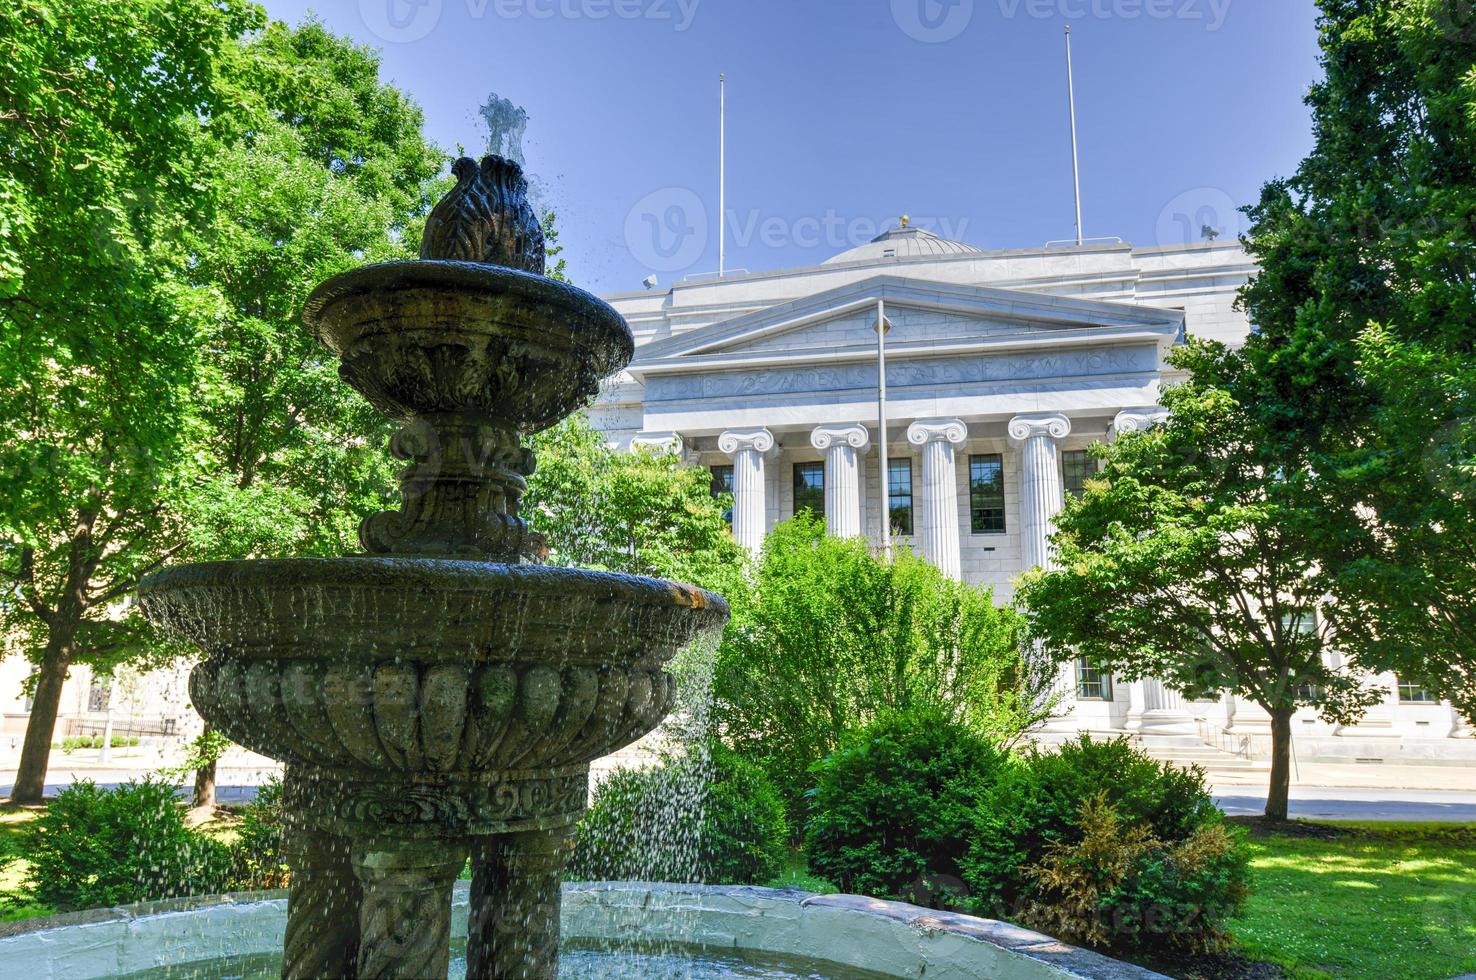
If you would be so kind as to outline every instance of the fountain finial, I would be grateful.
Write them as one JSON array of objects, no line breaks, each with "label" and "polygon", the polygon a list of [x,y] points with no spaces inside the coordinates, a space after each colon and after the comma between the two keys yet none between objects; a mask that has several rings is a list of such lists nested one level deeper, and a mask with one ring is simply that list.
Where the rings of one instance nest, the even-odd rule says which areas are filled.
[{"label": "fountain finial", "polygon": [[459,182],[432,210],[423,233],[420,254],[423,260],[450,260],[501,266],[543,275],[546,269],[545,239],[536,213],[527,199],[528,184],[518,163],[496,155],[487,155],[479,163],[468,157],[458,159],[452,169]]}]

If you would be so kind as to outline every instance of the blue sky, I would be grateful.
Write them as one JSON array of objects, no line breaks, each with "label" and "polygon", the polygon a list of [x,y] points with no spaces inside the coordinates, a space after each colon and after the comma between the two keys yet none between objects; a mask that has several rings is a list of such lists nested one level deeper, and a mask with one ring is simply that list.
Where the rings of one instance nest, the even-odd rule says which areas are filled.
[{"label": "blue sky", "polygon": [[1312,0],[319,0],[264,0],[271,15],[295,23],[313,9],[331,28],[382,49],[385,76],[411,93],[426,111],[429,135],[443,146],[481,152],[488,133],[476,110],[494,92],[524,107],[530,118],[523,146],[540,202],[555,208],[573,279],[598,292],[633,290],[653,272],[663,285],[717,269],[717,73],[728,73],[728,267],[758,271],[814,264],[869,238],[905,211],[920,225],[985,248],[1029,247],[1074,236],[1062,27],[1072,24],[1087,236],[1116,236],[1140,245],[1183,241],[1207,223],[1233,236],[1243,220],[1232,209],[1253,200],[1265,179],[1292,171],[1311,141],[1303,93],[1319,74]]}]

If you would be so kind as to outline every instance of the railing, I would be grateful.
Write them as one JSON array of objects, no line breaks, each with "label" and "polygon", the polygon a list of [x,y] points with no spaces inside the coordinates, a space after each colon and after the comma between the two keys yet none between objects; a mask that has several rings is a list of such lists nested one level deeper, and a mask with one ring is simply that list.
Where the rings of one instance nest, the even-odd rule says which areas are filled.
[{"label": "railing", "polygon": [[[127,738],[149,736],[169,737],[177,734],[176,720],[172,718],[158,719],[114,719],[112,729],[114,737]],[[102,736],[107,726],[106,719],[80,718],[72,718],[65,721],[65,736]]]},{"label": "railing", "polygon": [[1249,735],[1235,735],[1211,725],[1207,719],[1197,717],[1196,722],[1200,738],[1208,745],[1248,761],[1252,759],[1252,743]]}]

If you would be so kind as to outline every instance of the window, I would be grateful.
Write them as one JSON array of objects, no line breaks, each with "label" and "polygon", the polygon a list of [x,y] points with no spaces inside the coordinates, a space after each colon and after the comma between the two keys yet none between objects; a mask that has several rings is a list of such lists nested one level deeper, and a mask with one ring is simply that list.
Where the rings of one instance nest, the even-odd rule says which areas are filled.
[{"label": "window", "polygon": [[[731,495],[734,491],[734,467],[730,465],[717,465],[710,467],[711,479],[710,492],[714,498],[720,498],[725,495]],[[730,506],[724,513],[724,521],[731,526],[733,519],[733,511]]]},{"label": "window", "polygon": [[913,494],[912,463],[910,459],[889,460],[889,495],[892,533],[907,536],[913,534]]},{"label": "window", "polygon": [[1398,684],[1399,699],[1401,703],[1426,704],[1433,704],[1438,703],[1438,699],[1420,685],[1399,679]]},{"label": "window", "polygon": [[1079,700],[1098,700],[1109,701],[1113,699],[1110,674],[1091,665],[1086,659],[1082,658],[1077,661],[1077,681],[1078,687],[1077,696]]},{"label": "window", "polygon": [[820,462],[794,464],[794,514],[797,515],[807,509],[819,517],[825,517],[825,497],[824,464]]},{"label": "window", "polygon": [[1063,451],[1061,459],[1064,489],[1067,497],[1079,497],[1084,493],[1086,481],[1096,473],[1095,461],[1087,450]]},{"label": "window", "polygon": [[1005,503],[1002,456],[998,454],[970,456],[970,501],[972,534],[1002,533],[1006,530]]},{"label": "window", "polygon": [[93,680],[88,692],[88,712],[100,712],[108,710],[110,699],[110,685]]},{"label": "window", "polygon": [[726,494],[732,494],[734,490],[734,467],[730,465],[716,465],[710,467],[711,479],[711,495],[716,498]]}]

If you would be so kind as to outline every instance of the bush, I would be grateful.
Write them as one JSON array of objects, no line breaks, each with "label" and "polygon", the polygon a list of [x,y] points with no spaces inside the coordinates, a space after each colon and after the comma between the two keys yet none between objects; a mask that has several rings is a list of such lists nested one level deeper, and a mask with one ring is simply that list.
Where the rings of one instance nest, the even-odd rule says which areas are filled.
[{"label": "bush", "polygon": [[282,781],[274,777],[258,787],[255,799],[243,808],[241,828],[232,848],[234,857],[237,886],[244,889],[277,889],[289,887],[290,876],[283,847]]},{"label": "bush", "polygon": [[1199,828],[1220,822],[1222,817],[1204,785],[1202,770],[1186,770],[1150,759],[1124,739],[1102,741],[1083,735],[1053,751],[1032,750],[1005,768],[981,808],[978,832],[962,862],[963,875],[979,912],[1013,918],[1034,898],[1039,883],[1032,881],[1027,869],[1042,864],[1053,845],[1078,843],[1082,838],[1080,823],[1083,805],[1100,794],[1127,825],[1144,825],[1157,840],[1171,844],[1187,841]]},{"label": "bush", "polygon": [[1237,836],[1220,823],[1208,823],[1193,830],[1186,840],[1171,844],[1157,839],[1147,824],[1126,824],[1102,792],[1083,803],[1078,818],[1080,841],[1051,843],[1042,862],[1025,870],[1037,890],[1020,917],[1022,922],[1070,942],[1112,950],[1163,956],[1218,954],[1229,950],[1234,940],[1223,925],[1248,896],[1249,857]]},{"label": "bush", "polygon": [[976,811],[1007,758],[999,748],[936,711],[922,709],[889,715],[849,738],[846,747],[814,766],[817,786],[811,791],[806,845],[811,871],[833,881],[842,891],[941,906],[954,902],[962,886],[959,863],[975,830]]},{"label": "bush", "polygon": [[[103,735],[86,735],[84,736],[71,736],[63,738],[60,742],[53,743],[53,748],[60,748],[63,752],[68,754],[78,749],[100,749],[103,744]],[[138,746],[140,739],[135,736],[112,735],[111,740],[111,747],[117,748]]]},{"label": "bush", "polygon": [[636,880],[730,884],[763,884],[779,874],[786,852],[787,828],[783,803],[761,770],[716,743],[650,769],[616,771],[597,789],[591,808],[581,822],[568,874],[573,880]]},{"label": "bush", "polygon": [[1002,742],[1016,737],[1034,721],[1041,680],[1023,664],[1020,618],[1013,610],[996,606],[989,590],[951,581],[930,563],[904,548],[889,562],[873,554],[865,540],[826,536],[823,522],[804,514],[778,526],[768,537],[757,573],[753,606],[725,633],[713,681],[713,721],[725,742],[764,769],[789,804],[796,828],[804,824],[804,794],[810,786],[810,766],[838,750],[846,736],[893,710],[932,709],[980,735]]},{"label": "bush", "polygon": [[108,792],[87,781],[75,783],[57,796],[45,813],[27,826],[24,832],[25,856],[31,864],[27,883],[36,900],[62,911],[224,891],[231,886],[232,855],[226,846],[187,827],[173,785],[147,780],[127,783]]}]

